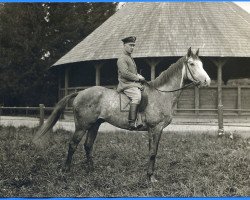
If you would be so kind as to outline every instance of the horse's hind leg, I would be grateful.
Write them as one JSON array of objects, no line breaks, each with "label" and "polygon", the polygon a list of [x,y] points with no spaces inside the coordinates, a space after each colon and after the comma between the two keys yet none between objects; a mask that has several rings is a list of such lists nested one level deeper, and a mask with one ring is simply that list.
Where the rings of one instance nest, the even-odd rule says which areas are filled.
[{"label": "horse's hind leg", "polygon": [[98,131],[99,128],[102,122],[102,120],[98,119],[100,120],[98,120],[91,126],[92,127],[88,129],[87,135],[84,145],[84,147],[86,154],[88,169],[90,171],[94,170],[93,169],[93,164],[92,153],[93,145],[97,135]]},{"label": "horse's hind leg", "polygon": [[72,161],[72,157],[75,151],[76,150],[79,143],[86,132],[86,130],[85,129],[81,129],[76,126],[76,128],[75,132],[72,137],[70,142],[69,145],[68,153],[65,165],[65,169],[64,169],[67,173],[70,170],[70,166]]}]

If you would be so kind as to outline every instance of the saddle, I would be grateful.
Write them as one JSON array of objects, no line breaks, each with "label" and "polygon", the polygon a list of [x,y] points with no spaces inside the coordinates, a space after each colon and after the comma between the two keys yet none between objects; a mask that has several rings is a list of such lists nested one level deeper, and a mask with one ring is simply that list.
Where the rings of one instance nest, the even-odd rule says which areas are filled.
[{"label": "saddle", "polygon": [[[142,89],[141,100],[141,101],[138,108],[137,119],[137,123],[142,124],[140,123],[144,124],[145,118],[143,112],[147,106],[148,104],[148,95]],[[120,106],[120,111],[123,112],[129,112],[131,100],[122,92],[120,94],[119,92]]]},{"label": "saddle", "polygon": [[[120,106],[120,111],[123,112],[129,112],[130,105],[131,101],[122,91],[120,94],[119,92]],[[143,89],[142,92],[141,97],[141,101],[139,105],[138,112],[143,112],[145,109],[148,103],[148,97],[146,93],[145,93]]]}]

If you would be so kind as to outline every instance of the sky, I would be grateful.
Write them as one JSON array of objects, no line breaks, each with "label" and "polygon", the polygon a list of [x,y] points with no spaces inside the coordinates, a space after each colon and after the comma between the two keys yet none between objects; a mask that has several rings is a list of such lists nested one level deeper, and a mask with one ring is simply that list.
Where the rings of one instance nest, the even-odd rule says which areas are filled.
[{"label": "sky", "polygon": [[[250,13],[250,0],[249,2],[245,1],[240,2],[242,1],[240,1],[236,1],[238,2],[233,2],[235,3],[245,10],[249,13]],[[125,2],[120,2],[118,6],[119,9],[124,3]]]},{"label": "sky", "polygon": [[241,7],[249,13],[250,13],[250,2],[233,2],[235,3]]}]

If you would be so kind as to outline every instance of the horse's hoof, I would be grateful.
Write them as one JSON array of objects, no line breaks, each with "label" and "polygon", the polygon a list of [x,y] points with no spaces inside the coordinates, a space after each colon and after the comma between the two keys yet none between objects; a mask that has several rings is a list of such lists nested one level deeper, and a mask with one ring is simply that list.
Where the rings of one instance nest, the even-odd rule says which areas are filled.
[{"label": "horse's hoof", "polygon": [[133,126],[129,127],[129,130],[132,131],[136,131],[140,130],[143,126],[144,125],[139,125],[137,126]]},{"label": "horse's hoof", "polygon": [[155,183],[159,181],[155,178],[156,177],[152,175],[150,178],[150,182],[153,183]]},{"label": "horse's hoof", "polygon": [[92,173],[94,170],[94,168],[87,168],[86,172],[87,170],[87,173]]},{"label": "horse's hoof", "polygon": [[95,170],[94,169],[93,165],[92,165],[88,163],[87,164],[85,167],[85,168],[87,172],[91,172]]},{"label": "horse's hoof", "polygon": [[218,135],[219,137],[224,135],[225,133],[223,128],[218,130]]},{"label": "horse's hoof", "polygon": [[142,128],[143,126],[143,124],[137,124],[139,125],[135,128],[138,130]]},{"label": "horse's hoof", "polygon": [[88,165],[87,168],[87,172],[90,173],[94,171],[94,169],[93,165]]},{"label": "horse's hoof", "polygon": [[88,160],[84,162],[84,167],[87,173],[90,173],[94,171],[94,166],[93,161]]},{"label": "horse's hoof", "polygon": [[69,171],[70,173],[70,167],[69,166],[65,166],[62,168],[62,172],[68,173]]}]

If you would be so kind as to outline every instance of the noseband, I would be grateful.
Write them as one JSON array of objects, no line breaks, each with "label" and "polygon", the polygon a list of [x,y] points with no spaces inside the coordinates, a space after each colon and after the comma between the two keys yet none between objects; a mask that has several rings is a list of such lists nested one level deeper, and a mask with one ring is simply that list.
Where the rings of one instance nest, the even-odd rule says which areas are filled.
[{"label": "noseband", "polygon": [[[201,81],[197,80],[191,72],[191,71],[187,63],[187,61],[185,61],[184,64],[186,68],[186,76],[188,79],[188,75],[187,71],[188,71],[192,78],[193,79],[192,82],[180,88],[172,90],[161,90],[155,87],[153,88],[160,92],[174,92],[182,90],[193,85],[196,86],[200,85]],[[148,82],[145,81],[146,84],[150,86]]]}]

